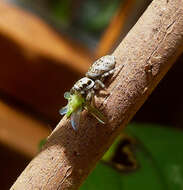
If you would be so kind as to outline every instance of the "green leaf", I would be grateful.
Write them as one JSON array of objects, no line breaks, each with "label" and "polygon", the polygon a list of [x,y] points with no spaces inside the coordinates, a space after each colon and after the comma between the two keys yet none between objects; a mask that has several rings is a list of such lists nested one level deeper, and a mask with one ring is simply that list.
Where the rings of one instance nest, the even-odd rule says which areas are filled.
[{"label": "green leaf", "polygon": [[[141,141],[141,145],[140,152],[144,154],[142,158],[141,164],[144,164],[144,161],[147,160],[151,161],[151,165],[156,171],[159,175],[159,179],[160,179],[165,189],[172,190],[183,190],[183,153],[182,149],[183,145],[183,131],[175,129],[147,124],[142,125],[138,124],[131,124],[127,129],[128,134],[134,135]],[[147,170],[145,174],[149,173]]]},{"label": "green leaf", "polygon": [[[144,190],[148,189],[149,190],[183,190],[183,153],[182,149],[183,145],[183,133],[181,130],[177,130],[148,124],[132,124],[127,127],[125,131],[128,135],[136,138],[136,146],[135,157],[137,161],[138,167],[135,171],[127,172],[120,172],[116,170],[110,166],[100,162],[81,188],[81,190],[88,190],[92,189],[99,190],[107,190],[111,189],[116,190],[133,190],[137,189]],[[114,145],[109,150],[104,157],[105,163],[107,160],[111,165],[110,160],[115,153],[116,147],[120,140],[118,138]]]},{"label": "green leaf", "polygon": [[98,163],[96,167],[94,171],[93,171],[85,182],[83,186],[79,189],[82,190],[118,190],[122,189],[122,184],[120,179],[121,175],[113,169],[102,163]]}]

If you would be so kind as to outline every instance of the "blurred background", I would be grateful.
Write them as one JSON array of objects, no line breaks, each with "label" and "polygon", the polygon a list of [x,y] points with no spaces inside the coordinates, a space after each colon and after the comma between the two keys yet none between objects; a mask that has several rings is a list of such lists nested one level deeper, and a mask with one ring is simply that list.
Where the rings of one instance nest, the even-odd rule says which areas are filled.
[{"label": "blurred background", "polygon": [[[64,92],[69,90],[75,81],[81,77],[87,70],[94,60],[113,51],[125,36],[147,7],[151,1],[149,0],[44,0],[1,0],[0,3],[0,114],[0,157],[1,161],[0,166],[0,183],[1,189],[9,189],[11,185],[29,161],[38,151],[38,145],[40,141],[46,137],[55,126],[61,118],[58,112],[66,103],[63,97]],[[183,124],[183,101],[182,97],[183,91],[181,87],[181,75],[183,67],[181,56],[173,68],[172,68],[134,118],[133,121],[144,123],[156,123],[177,128],[182,128]]]}]

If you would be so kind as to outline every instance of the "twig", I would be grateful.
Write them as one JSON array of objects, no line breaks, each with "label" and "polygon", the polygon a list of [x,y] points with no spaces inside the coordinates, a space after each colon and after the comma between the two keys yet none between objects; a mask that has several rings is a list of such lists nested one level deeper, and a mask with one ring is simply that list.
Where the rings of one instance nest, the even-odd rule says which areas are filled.
[{"label": "twig", "polygon": [[172,1],[162,0],[154,0],[144,14],[115,51],[114,54],[117,59],[117,65],[124,64],[124,67],[113,81],[107,81],[109,95],[105,98],[98,95],[96,99],[98,108],[103,112],[108,119],[108,123],[104,126],[100,124],[91,116],[85,111],[83,111],[81,124],[77,132],[73,130],[68,119],[63,118],[51,135],[48,137],[48,142],[42,151],[31,162],[23,172],[12,187],[11,190],[23,190],[21,189],[32,190],[40,189],[49,190],[73,190],[78,189],[89,173],[95,167],[96,163],[111,144],[116,137],[137,111],[144,102],[155,87],[172,65],[175,60],[183,50],[183,0],[176,0]]}]

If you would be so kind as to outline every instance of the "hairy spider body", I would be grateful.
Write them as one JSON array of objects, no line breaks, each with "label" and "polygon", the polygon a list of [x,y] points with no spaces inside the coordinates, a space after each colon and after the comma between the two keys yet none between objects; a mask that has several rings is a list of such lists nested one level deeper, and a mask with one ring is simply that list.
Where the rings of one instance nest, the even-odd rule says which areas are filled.
[{"label": "hairy spider body", "polygon": [[114,73],[115,69],[115,63],[116,65],[115,57],[111,55],[106,55],[95,61],[89,69],[84,78],[82,78],[76,82],[71,90],[71,93],[73,93],[76,91],[80,93],[85,97],[87,101],[91,101],[95,93],[95,90],[102,88],[105,88],[105,85],[103,84],[103,80],[108,76]]},{"label": "hairy spider body", "polygon": [[85,75],[87,77],[93,79],[99,79],[104,78],[109,75],[113,73],[116,61],[115,62],[115,57],[111,55],[107,55],[102,57],[101,58],[94,62]]},{"label": "hairy spider body", "polygon": [[95,84],[95,82],[87,77],[83,77],[85,78],[82,78],[75,83],[70,92],[73,94],[73,93],[78,92],[86,98],[86,100],[90,100],[94,93],[94,89],[93,91]]}]

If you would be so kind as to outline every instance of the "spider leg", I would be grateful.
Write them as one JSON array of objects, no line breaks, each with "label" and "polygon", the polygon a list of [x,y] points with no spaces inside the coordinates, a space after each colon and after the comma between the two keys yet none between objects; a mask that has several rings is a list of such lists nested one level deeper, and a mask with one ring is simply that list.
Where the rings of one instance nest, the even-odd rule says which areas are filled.
[{"label": "spider leg", "polygon": [[[113,79],[116,78],[116,76],[119,74],[119,72],[123,69],[124,66],[124,64],[121,64],[120,66],[116,67],[114,69],[111,70],[112,73],[109,74],[114,74],[114,72],[116,72],[115,75],[113,76]],[[117,71],[117,72],[116,71]]]},{"label": "spider leg", "polygon": [[94,87],[92,87],[96,90],[100,89],[99,88],[99,85],[95,83]]},{"label": "spider leg", "polygon": [[79,92],[83,95],[85,94],[85,91],[84,92],[83,90]]},{"label": "spider leg", "polygon": [[105,86],[102,81],[97,79],[95,82],[95,86],[94,87],[95,89],[99,89],[101,86],[101,88],[105,88]]},{"label": "spider leg", "polygon": [[94,96],[93,89],[89,91],[88,92],[88,93],[86,97],[86,101],[90,102],[92,98],[93,94]]},{"label": "spider leg", "polygon": [[113,74],[114,73],[116,69],[115,68],[105,73],[100,77],[103,78],[104,78],[108,76]]},{"label": "spider leg", "polygon": [[95,105],[94,96],[95,92],[92,88],[91,92],[92,96],[91,97],[91,105],[94,106]]}]

